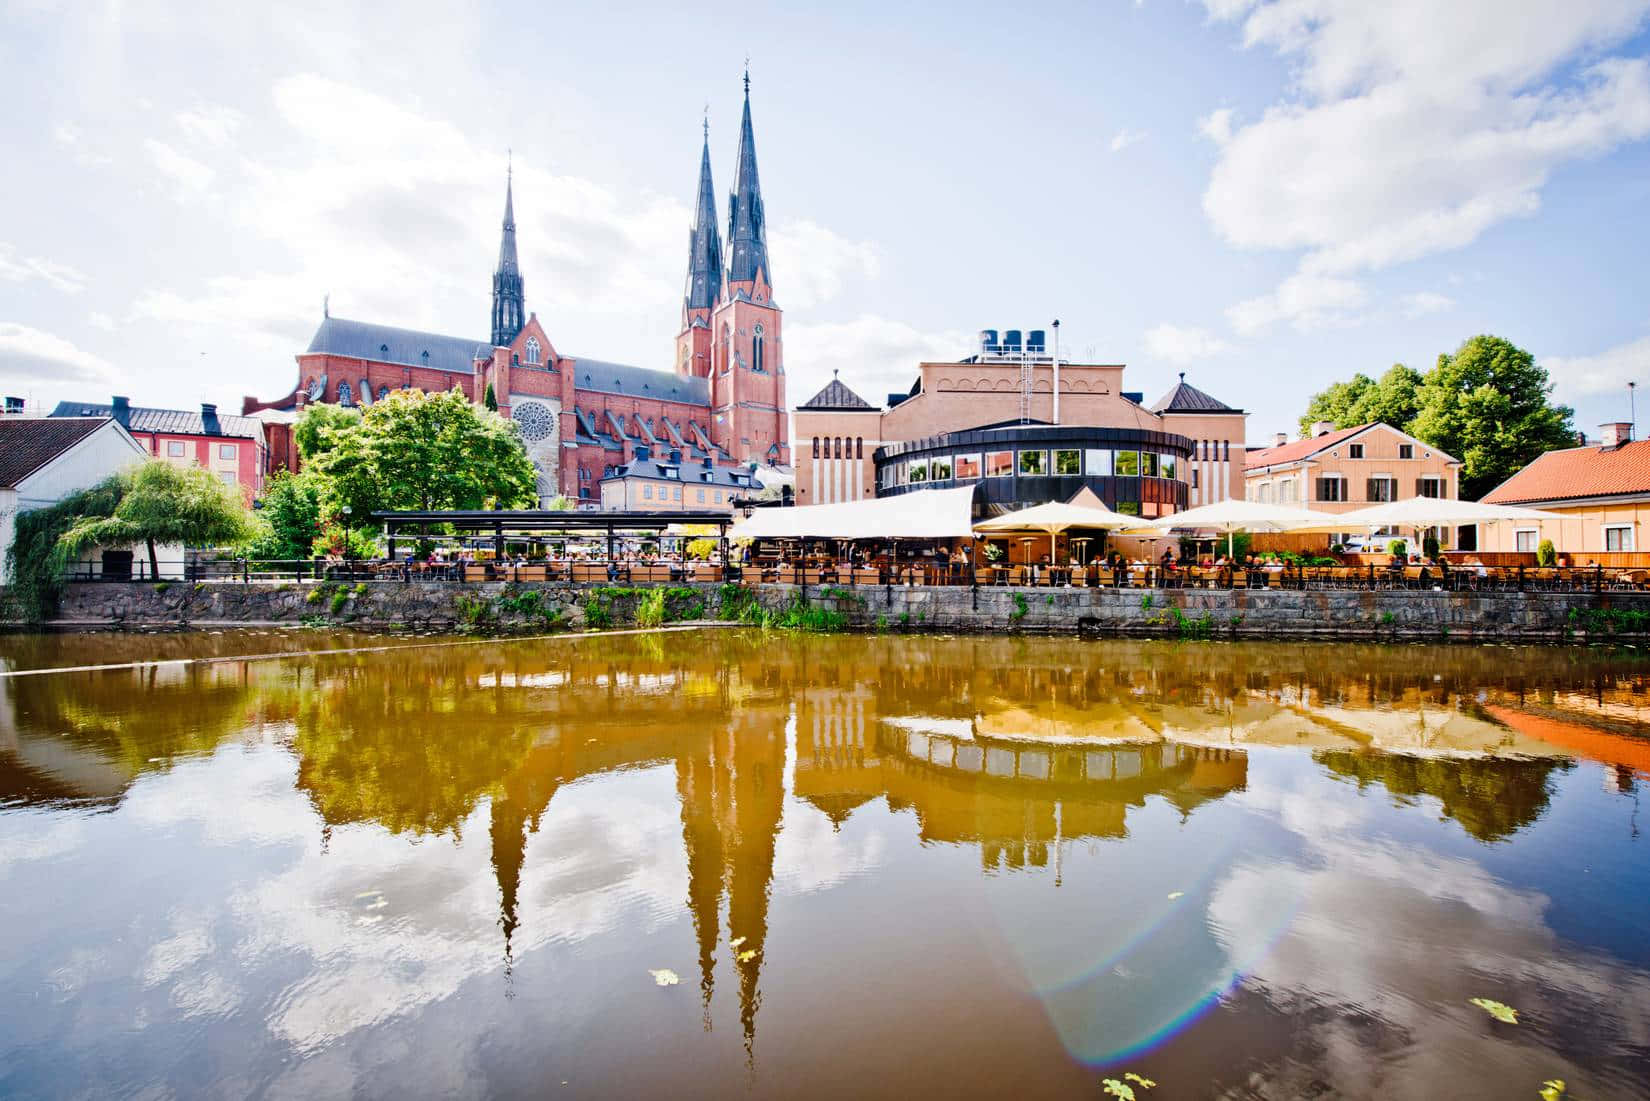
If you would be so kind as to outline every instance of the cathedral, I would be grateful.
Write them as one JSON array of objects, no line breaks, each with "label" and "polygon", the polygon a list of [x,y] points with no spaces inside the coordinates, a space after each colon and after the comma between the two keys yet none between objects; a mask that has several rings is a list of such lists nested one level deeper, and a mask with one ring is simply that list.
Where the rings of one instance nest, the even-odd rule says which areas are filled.
[{"label": "cathedral", "polygon": [[501,414],[515,421],[537,470],[540,503],[561,494],[587,506],[638,498],[623,491],[628,480],[645,485],[648,501],[637,507],[692,508],[727,506],[753,489],[752,469],[789,467],[781,311],[774,303],[747,74],[733,188],[730,194],[726,245],[720,234],[706,126],[679,332],[671,371],[630,366],[559,351],[536,314],[527,310],[513,211],[513,180],[507,182],[498,264],[493,277],[489,341],[423,332],[325,315],[307,349],[297,356],[298,377],[291,393],[269,402],[246,397],[242,411],[266,421],[271,470],[299,466],[291,425],[306,404],[319,402],[365,407],[396,389],[460,390],[478,404],[491,392]]}]

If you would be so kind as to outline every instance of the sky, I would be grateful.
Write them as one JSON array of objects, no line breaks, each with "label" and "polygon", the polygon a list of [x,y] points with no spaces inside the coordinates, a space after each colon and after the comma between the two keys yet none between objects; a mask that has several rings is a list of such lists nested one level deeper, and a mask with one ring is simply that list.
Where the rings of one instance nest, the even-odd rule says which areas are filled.
[{"label": "sky", "polygon": [[671,369],[705,113],[722,221],[726,219],[746,58],[791,405],[807,400],[835,372],[873,402],[910,385],[918,361],[966,355],[979,328],[1047,328],[1059,318],[1063,357],[1128,365],[1124,385],[1155,400],[1183,370],[1191,383],[1250,413],[1250,442],[1293,428],[1310,394],[1335,380],[1405,362],[1423,370],[1474,333],[1495,332],[1534,352],[1583,429],[1626,416],[1628,380],[1650,381],[1650,0],[1104,0],[1067,4],[619,5],[304,2],[260,5],[125,0],[0,0],[0,150],[0,389],[43,404],[124,394],[140,405],[239,409],[242,395],[285,395],[328,297],[333,315],[486,339],[507,159],[511,160],[526,299],[561,353]]}]

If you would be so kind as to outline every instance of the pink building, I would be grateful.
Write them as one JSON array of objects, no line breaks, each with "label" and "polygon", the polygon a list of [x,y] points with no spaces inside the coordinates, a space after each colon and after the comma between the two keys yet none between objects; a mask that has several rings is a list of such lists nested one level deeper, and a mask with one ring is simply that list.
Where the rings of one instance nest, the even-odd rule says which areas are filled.
[{"label": "pink building", "polygon": [[114,396],[109,404],[61,401],[49,416],[56,417],[112,417],[154,456],[178,465],[193,465],[206,469],[228,484],[239,485],[248,504],[261,491],[266,463],[264,425],[252,418],[218,413],[215,404],[203,403],[197,411],[132,406],[125,396]]}]

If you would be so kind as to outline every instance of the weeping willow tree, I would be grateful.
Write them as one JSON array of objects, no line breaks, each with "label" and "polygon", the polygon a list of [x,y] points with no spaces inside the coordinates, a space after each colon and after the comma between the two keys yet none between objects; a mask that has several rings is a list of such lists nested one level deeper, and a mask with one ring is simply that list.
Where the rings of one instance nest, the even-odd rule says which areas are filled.
[{"label": "weeping willow tree", "polygon": [[6,572],[14,596],[25,618],[32,622],[48,619],[55,613],[61,590],[62,560],[55,554],[60,537],[82,520],[105,518],[112,514],[126,493],[129,478],[117,474],[92,487],[69,495],[53,505],[20,513],[16,518],[15,539],[7,553]]},{"label": "weeping willow tree", "polygon": [[145,545],[153,575],[159,576],[157,545],[216,546],[244,543],[255,534],[255,525],[237,490],[200,467],[179,467],[158,459],[140,464],[130,476],[124,495],[108,516],[80,518],[58,538],[53,556],[58,571],[93,547]]}]

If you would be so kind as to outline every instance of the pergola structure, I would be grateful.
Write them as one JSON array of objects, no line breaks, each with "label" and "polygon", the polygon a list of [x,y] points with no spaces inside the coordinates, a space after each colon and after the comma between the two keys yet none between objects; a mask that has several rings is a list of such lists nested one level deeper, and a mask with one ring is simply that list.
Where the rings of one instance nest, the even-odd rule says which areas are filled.
[{"label": "pergola structure", "polygon": [[613,555],[615,537],[646,534],[657,536],[673,525],[684,524],[715,526],[725,554],[727,530],[735,518],[723,511],[675,511],[671,512],[547,510],[473,510],[377,511],[370,516],[382,525],[387,542],[389,558],[395,558],[397,536],[418,537],[406,529],[445,525],[458,535],[492,536],[497,556],[503,557],[508,536],[605,536],[610,561]]}]

